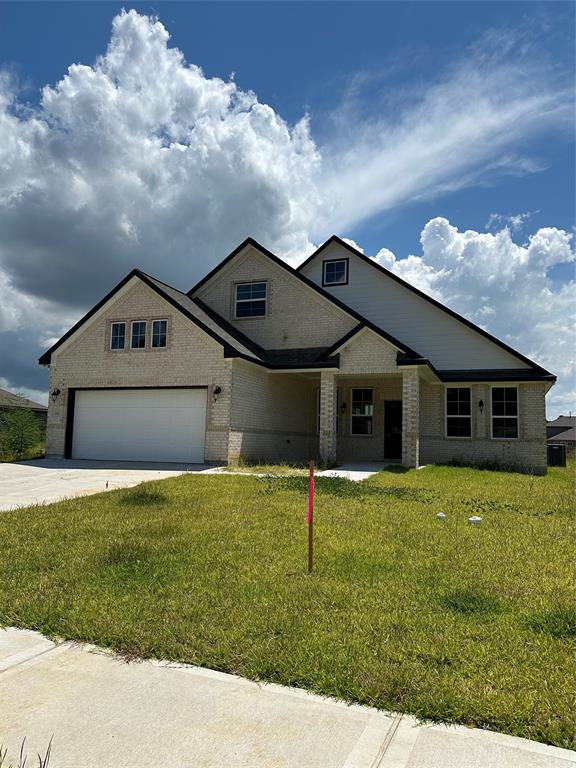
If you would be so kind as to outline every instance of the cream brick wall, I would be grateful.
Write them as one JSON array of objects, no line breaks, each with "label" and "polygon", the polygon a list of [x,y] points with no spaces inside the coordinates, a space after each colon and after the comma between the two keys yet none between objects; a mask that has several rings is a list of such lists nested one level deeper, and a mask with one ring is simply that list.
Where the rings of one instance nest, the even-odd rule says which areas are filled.
[{"label": "cream brick wall", "polygon": [[340,362],[338,374],[346,374],[399,373],[396,361],[398,350],[381,337],[369,329],[365,329],[352,339],[340,350]]},{"label": "cream brick wall", "polygon": [[318,439],[315,433],[315,389],[313,381],[298,374],[272,373],[263,368],[235,358],[232,369],[232,398],[229,453],[230,461],[264,459],[271,462],[303,460],[316,456],[318,451]]},{"label": "cream brick wall", "polygon": [[[491,385],[486,383],[471,384],[472,412],[472,438],[445,438],[445,386],[421,382],[421,401],[420,410],[421,432],[421,463],[447,462],[454,459],[470,463],[491,462],[512,466],[520,470],[542,474],[546,473],[546,454],[545,385],[541,383],[518,383],[519,403],[519,440],[491,440]],[[481,399],[485,405],[481,415],[478,404]]]},{"label": "cream brick wall", "polygon": [[[231,360],[224,358],[222,347],[208,336],[141,281],[135,277],[127,289],[120,294],[98,315],[52,355],[50,378],[50,389],[59,388],[61,393],[55,404],[49,399],[47,431],[47,454],[53,456],[62,456],[64,452],[68,390],[72,388],[86,387],[205,386],[209,388],[207,404],[207,425],[205,455],[207,461],[227,461],[231,392]],[[129,350],[129,327],[127,327],[127,349],[120,351],[110,351],[110,323],[114,320],[150,320],[168,319],[168,340],[166,349]],[[211,389],[216,384],[223,389],[216,403],[212,400]],[[148,342],[150,329],[148,324]]]},{"label": "cream brick wall", "polygon": [[[249,245],[243,254],[239,255],[198,291],[197,296],[247,336],[265,348],[274,349],[322,346],[330,346],[357,325],[357,321],[306,286],[298,279]],[[265,317],[235,319],[235,283],[247,281],[267,281],[267,313]]]}]

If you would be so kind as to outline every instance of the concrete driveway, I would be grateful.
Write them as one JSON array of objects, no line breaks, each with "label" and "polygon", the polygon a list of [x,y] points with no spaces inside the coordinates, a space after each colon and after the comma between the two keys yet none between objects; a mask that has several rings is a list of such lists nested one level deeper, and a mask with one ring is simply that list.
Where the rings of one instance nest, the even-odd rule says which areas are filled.
[{"label": "concrete driveway", "polygon": [[69,643],[55,644],[35,632],[0,628],[0,744],[8,750],[7,764],[16,763],[24,736],[30,763],[38,752],[43,756],[53,736],[51,767],[58,768],[169,768],[404,768],[576,768],[576,753],[478,729],[417,724],[413,718],[346,704],[277,685],[260,685],[237,677],[197,667],[156,662],[127,663],[93,647]]},{"label": "concrete driveway", "polygon": [[162,479],[193,471],[205,472],[211,469],[205,465],[164,464],[129,462],[82,461],[58,459],[45,459],[12,463],[0,463],[0,512],[34,504],[48,503],[70,497],[93,494],[109,489],[134,486],[145,481]]}]

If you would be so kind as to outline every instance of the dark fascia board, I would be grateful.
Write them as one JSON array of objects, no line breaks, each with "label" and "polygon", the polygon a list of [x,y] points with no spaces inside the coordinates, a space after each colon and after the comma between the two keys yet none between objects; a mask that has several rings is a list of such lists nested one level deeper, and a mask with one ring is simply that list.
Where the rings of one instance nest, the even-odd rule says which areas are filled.
[{"label": "dark fascia board", "polygon": [[363,323],[359,323],[346,334],[337,341],[324,353],[323,358],[328,358],[332,356],[340,347],[359,333],[367,327]]},{"label": "dark fascia board", "polygon": [[51,347],[40,357],[38,361],[40,365],[49,365],[52,353],[57,349],[83,325],[102,307],[131,279],[139,273],[138,269],[133,269],[107,294],[95,305],[74,325]]},{"label": "dark fascia board", "polygon": [[393,273],[359,251],[336,235],[333,235],[325,242],[297,268],[297,272],[301,270],[328,247],[331,243],[337,243],[359,258],[418,296],[478,333],[504,350],[539,372],[544,376],[552,377],[555,381],[555,376],[545,369],[519,352],[453,310],[431,297]]},{"label": "dark fascia board", "polygon": [[418,353],[377,326],[340,300],[326,291],[308,278],[287,264],[255,240],[250,237],[245,240],[212,270],[189,290],[187,295],[191,297],[200,288],[211,279],[246,247],[250,245],[283,269],[340,309],[359,322],[369,328],[403,352],[413,357],[419,357]]},{"label": "dark fascia board", "polygon": [[549,373],[540,373],[536,370],[516,369],[473,369],[471,370],[436,370],[435,372],[440,379],[445,382],[476,381],[496,382],[500,381],[504,382],[511,381],[523,382],[524,381],[541,381],[556,382],[556,376]]},{"label": "dark fascia board", "polygon": [[210,317],[228,333],[247,348],[260,357],[265,358],[267,353],[262,347],[246,336],[201,300],[196,298],[191,298],[189,295],[188,298]]},{"label": "dark fascia board", "polygon": [[[223,346],[225,357],[232,357],[241,354],[231,346],[231,345],[184,308],[171,296],[163,291],[147,274],[138,269],[133,269],[100,301],[87,313],[48,350],[39,358],[39,365],[49,365],[52,353],[57,349],[78,330],[123,287],[134,277],[138,278],[191,321],[213,339]],[[177,290],[165,283],[161,283],[173,289]]]},{"label": "dark fascia board", "polygon": [[396,361],[399,367],[426,365],[436,376],[441,382],[484,381],[547,381],[556,382],[556,377],[552,374],[542,374],[536,370],[518,369],[477,369],[455,370],[438,370],[426,358],[407,358],[399,354]]}]

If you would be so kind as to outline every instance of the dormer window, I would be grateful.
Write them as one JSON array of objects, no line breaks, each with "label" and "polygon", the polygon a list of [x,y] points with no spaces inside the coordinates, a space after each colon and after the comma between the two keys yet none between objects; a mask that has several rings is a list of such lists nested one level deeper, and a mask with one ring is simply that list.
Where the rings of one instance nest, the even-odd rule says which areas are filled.
[{"label": "dormer window", "polygon": [[349,259],[344,259],[324,260],[322,263],[322,285],[325,286],[344,285],[348,284],[348,265]]},{"label": "dormer window", "polygon": [[265,281],[260,282],[238,283],[235,287],[235,318],[239,319],[244,318],[265,316],[266,312],[267,292],[267,285]]}]

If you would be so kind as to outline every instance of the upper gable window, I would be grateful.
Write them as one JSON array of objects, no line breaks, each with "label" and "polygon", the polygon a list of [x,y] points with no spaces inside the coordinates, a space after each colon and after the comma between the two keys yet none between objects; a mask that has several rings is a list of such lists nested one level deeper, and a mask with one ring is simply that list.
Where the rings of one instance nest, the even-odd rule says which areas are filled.
[{"label": "upper gable window", "polygon": [[267,291],[267,283],[263,282],[241,283],[235,285],[235,318],[259,317],[266,315]]},{"label": "upper gable window", "polygon": [[152,347],[155,348],[167,347],[167,320],[154,320],[152,323]]},{"label": "upper gable window", "polygon": [[348,263],[349,261],[346,257],[345,259],[323,260],[322,282],[322,286],[343,285],[348,284]]},{"label": "upper gable window", "polygon": [[111,350],[123,350],[125,347],[125,322],[114,322],[111,324],[110,347]]},{"label": "upper gable window", "polygon": [[133,321],[131,325],[131,349],[144,349],[146,346],[146,321]]}]

